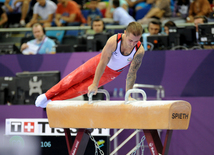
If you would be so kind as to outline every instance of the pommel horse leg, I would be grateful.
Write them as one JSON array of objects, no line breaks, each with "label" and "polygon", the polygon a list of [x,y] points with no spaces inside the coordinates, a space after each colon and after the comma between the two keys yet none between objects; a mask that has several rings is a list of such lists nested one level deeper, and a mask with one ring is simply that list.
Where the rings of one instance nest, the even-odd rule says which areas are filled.
[{"label": "pommel horse leg", "polygon": [[153,155],[157,155],[161,154],[162,155],[166,155],[168,154],[169,146],[171,139],[172,134],[172,130],[167,130],[167,132],[165,138],[164,146],[163,146],[159,136],[157,130],[143,130],[148,144],[150,150],[152,154]]},{"label": "pommel horse leg", "polygon": [[65,135],[68,151],[69,155],[83,155],[85,152],[86,147],[88,143],[89,137],[88,133],[90,133],[94,130],[92,129],[78,129],[78,131],[74,142],[72,146],[72,142],[71,138],[70,129],[68,128],[64,128]]}]

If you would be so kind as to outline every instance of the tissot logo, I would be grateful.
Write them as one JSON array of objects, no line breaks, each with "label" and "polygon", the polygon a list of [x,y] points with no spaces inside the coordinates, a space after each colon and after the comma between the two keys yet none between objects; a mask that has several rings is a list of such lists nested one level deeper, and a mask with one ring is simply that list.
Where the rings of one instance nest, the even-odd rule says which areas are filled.
[{"label": "tissot logo", "polygon": [[[53,135],[64,136],[64,129],[62,128],[50,128],[49,124],[48,119],[23,119],[20,118],[16,119],[6,119],[5,134],[8,135]],[[109,136],[109,129],[94,129],[94,132],[93,130],[92,135],[102,135]],[[74,136],[76,135],[78,130],[73,128],[71,128],[70,131],[71,135]]]},{"label": "tissot logo", "polygon": [[24,132],[32,132],[33,134],[34,130],[34,122],[24,122]]},{"label": "tissot logo", "polygon": [[11,122],[11,132],[21,132],[21,122]]}]

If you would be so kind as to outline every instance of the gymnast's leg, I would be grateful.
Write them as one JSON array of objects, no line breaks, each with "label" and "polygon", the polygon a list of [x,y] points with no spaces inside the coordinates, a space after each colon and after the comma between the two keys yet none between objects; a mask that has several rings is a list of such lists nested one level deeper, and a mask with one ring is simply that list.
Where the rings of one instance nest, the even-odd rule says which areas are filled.
[{"label": "gymnast's leg", "polygon": [[[60,94],[56,96],[51,99],[52,101],[55,100],[64,100],[73,98],[87,93],[88,91],[88,86],[92,84],[93,83],[94,75],[91,76],[84,80],[80,83],[76,84],[71,87],[66,91],[62,94]],[[102,86],[111,81],[118,76],[121,72],[117,72],[110,69],[111,68],[106,67],[106,68],[99,82],[99,86],[98,87]]]},{"label": "gymnast's leg", "polygon": [[77,84],[82,82],[82,81],[95,74],[95,71],[100,59],[101,55],[101,53],[96,56],[92,58],[76,69],[65,77],[58,83],[50,89],[44,94],[39,95],[36,100],[36,103],[35,103],[38,108],[38,106],[42,107],[46,107],[47,103],[46,102],[50,100],[54,97],[64,93],[66,91],[71,87]]},{"label": "gymnast's leg", "polygon": [[[94,77],[94,75],[92,75],[84,80],[80,83],[78,83],[74,85],[62,93],[57,95],[52,98],[50,99],[52,100],[48,100],[41,102],[38,97],[36,103],[37,108],[38,106],[43,108],[47,105],[49,101],[54,100],[64,100],[73,98],[87,93],[88,91],[88,86],[92,84]],[[102,86],[116,78],[121,72],[119,72],[109,69],[111,68],[106,67],[106,68],[99,82],[99,87]]]}]

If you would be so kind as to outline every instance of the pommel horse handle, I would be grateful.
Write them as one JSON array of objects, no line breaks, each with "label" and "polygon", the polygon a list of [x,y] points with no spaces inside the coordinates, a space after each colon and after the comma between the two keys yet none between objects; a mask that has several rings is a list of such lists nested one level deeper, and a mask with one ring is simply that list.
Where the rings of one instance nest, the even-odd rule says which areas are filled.
[{"label": "pommel horse handle", "polygon": [[131,103],[130,102],[128,99],[129,95],[132,93],[141,93],[143,97],[143,101],[146,101],[147,100],[147,96],[144,90],[140,89],[130,89],[126,92],[125,97],[125,104]]},{"label": "pommel horse handle", "polygon": [[[110,100],[110,96],[108,91],[104,89],[98,89],[97,93],[104,93],[106,96],[106,100],[109,101]],[[95,94],[93,92],[89,94],[89,104],[92,104],[93,103],[92,98],[92,96]]]}]

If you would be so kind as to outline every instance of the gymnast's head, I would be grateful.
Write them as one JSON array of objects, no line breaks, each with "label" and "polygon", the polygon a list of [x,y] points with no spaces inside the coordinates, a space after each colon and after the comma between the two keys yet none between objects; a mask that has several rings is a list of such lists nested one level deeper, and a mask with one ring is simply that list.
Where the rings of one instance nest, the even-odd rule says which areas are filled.
[{"label": "gymnast's head", "polygon": [[141,24],[137,22],[131,22],[126,28],[125,32],[124,30],[125,37],[125,41],[130,48],[135,46],[137,44],[141,37],[143,32],[143,29]]}]

